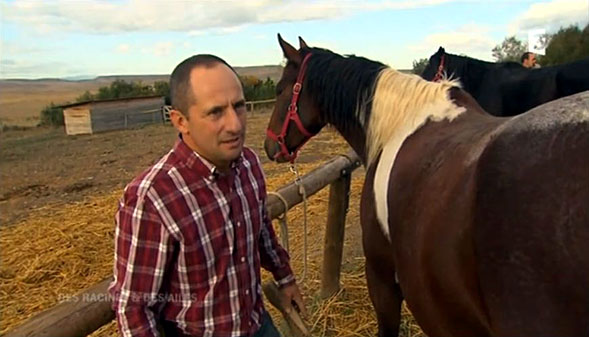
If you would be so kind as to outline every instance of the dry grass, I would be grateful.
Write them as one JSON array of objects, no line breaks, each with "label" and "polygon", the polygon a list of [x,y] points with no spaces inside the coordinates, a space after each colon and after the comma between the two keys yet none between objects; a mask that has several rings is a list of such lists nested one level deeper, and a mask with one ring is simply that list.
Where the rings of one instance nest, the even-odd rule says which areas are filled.
[{"label": "dry grass", "polygon": [[33,126],[38,124],[41,110],[52,102],[56,104],[63,104],[73,100],[82,94],[87,90],[92,91],[97,91],[100,86],[105,84],[91,81],[77,82],[53,81],[2,81],[0,84],[0,123],[7,125]]},{"label": "dry grass", "polygon": [[[0,228],[0,240],[2,259],[0,267],[0,316],[2,320],[0,334],[4,333],[29,317],[104,279],[112,274],[113,250],[113,215],[122,190],[117,190],[105,195],[87,198],[80,202],[48,206],[34,211],[24,220],[13,226]],[[295,272],[300,279],[303,272],[303,236],[308,235],[308,269],[305,280],[301,283],[310,315],[307,321],[312,330],[312,336],[371,336],[376,334],[376,324],[365,283],[359,224],[359,203],[363,177],[360,171],[353,175],[351,189],[350,206],[347,218],[340,292],[331,298],[324,301],[319,299],[320,275],[328,198],[328,188],[324,189],[310,199],[307,207],[308,223],[308,234],[303,231],[303,205],[296,206],[288,212],[291,262]],[[303,164],[299,165],[300,174],[305,174],[335,154],[347,152],[347,145],[332,131],[328,130],[309,143],[301,157]],[[263,167],[268,174],[267,181],[269,191],[275,190],[281,186],[292,181],[294,177],[286,166],[266,162]],[[405,308],[402,330],[402,336],[424,336]],[[115,336],[117,332],[114,322],[96,331],[92,336]],[[271,307],[271,313],[276,323],[287,337],[289,333],[279,314]],[[270,277],[268,273],[263,273],[264,280]]]}]

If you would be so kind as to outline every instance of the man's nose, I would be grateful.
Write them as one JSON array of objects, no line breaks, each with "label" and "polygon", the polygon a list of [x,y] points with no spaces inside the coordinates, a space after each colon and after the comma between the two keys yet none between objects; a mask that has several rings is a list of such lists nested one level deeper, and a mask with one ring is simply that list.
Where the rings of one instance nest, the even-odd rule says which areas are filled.
[{"label": "man's nose", "polygon": [[231,132],[238,133],[242,131],[243,125],[240,114],[232,107],[230,107],[226,116],[226,129]]}]

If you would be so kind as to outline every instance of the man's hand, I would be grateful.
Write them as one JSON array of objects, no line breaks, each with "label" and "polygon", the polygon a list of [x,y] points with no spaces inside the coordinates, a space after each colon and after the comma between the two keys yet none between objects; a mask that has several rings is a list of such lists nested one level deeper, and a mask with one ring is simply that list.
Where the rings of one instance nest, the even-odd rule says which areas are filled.
[{"label": "man's hand", "polygon": [[307,313],[301,293],[295,281],[294,283],[284,286],[280,290],[284,296],[282,298],[285,303],[282,303],[284,308],[288,313],[293,307],[304,317],[302,318],[307,318]]}]

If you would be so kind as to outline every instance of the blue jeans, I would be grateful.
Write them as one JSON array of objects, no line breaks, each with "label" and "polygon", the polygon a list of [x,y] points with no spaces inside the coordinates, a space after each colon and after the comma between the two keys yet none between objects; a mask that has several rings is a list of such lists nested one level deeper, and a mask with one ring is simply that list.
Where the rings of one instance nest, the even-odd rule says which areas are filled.
[{"label": "blue jeans", "polygon": [[262,317],[260,329],[255,333],[253,337],[281,337],[281,336],[274,324],[269,314],[265,311]]}]

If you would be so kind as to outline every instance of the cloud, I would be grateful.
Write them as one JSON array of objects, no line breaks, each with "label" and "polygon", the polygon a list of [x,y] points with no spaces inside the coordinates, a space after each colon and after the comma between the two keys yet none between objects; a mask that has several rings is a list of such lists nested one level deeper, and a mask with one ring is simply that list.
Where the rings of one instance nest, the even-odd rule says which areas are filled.
[{"label": "cloud", "polygon": [[152,50],[154,56],[168,56],[171,52],[173,49],[173,43],[171,42],[160,42],[155,44]]},{"label": "cloud", "polygon": [[52,50],[49,48],[32,45],[26,41],[18,42],[14,42],[3,40],[1,40],[0,45],[0,55],[19,55],[17,54],[25,55],[38,54],[46,52]]},{"label": "cloud", "polygon": [[422,40],[411,45],[407,48],[412,52],[419,55],[424,55],[418,58],[425,58],[436,52],[439,46],[443,46],[448,52],[456,54],[463,54],[472,57],[485,60],[491,60],[491,50],[498,43],[490,36],[491,28],[487,26],[472,24],[462,26],[454,31],[450,31],[431,34],[427,36]]},{"label": "cloud", "polygon": [[125,54],[129,53],[130,49],[130,46],[127,44],[119,44],[116,48],[116,52],[123,54]]},{"label": "cloud", "polygon": [[[290,22],[337,18],[365,11],[389,10],[426,7],[454,1],[450,0],[379,1],[366,3],[360,0],[346,1],[285,1],[273,0],[235,1],[200,1],[196,2],[180,1],[148,1],[130,0],[119,2],[105,2],[97,0],[79,1],[58,0],[49,2],[42,1],[2,2],[0,6],[5,21],[24,25],[44,34],[59,31],[104,34],[139,31],[168,32],[172,31],[189,32],[194,35],[217,28],[229,29],[229,34],[234,29],[250,24],[264,23]],[[219,33],[228,33],[222,29]]]},{"label": "cloud", "polygon": [[17,64],[15,60],[9,59],[8,59],[2,58],[4,59],[0,59],[0,64],[2,67],[7,66],[13,66]]},{"label": "cloud", "polygon": [[0,67],[0,78],[28,78],[51,77],[58,77],[70,73],[79,72],[80,69],[71,67],[73,66],[66,62],[51,61],[47,62],[34,62],[9,59],[2,59]]},{"label": "cloud", "polygon": [[573,24],[578,24],[582,27],[588,23],[589,1],[585,0],[556,0],[548,2],[532,4],[525,12],[516,18],[509,26],[510,35],[523,34],[529,30],[536,29],[544,29],[550,33],[556,32],[559,28],[569,26]]}]

